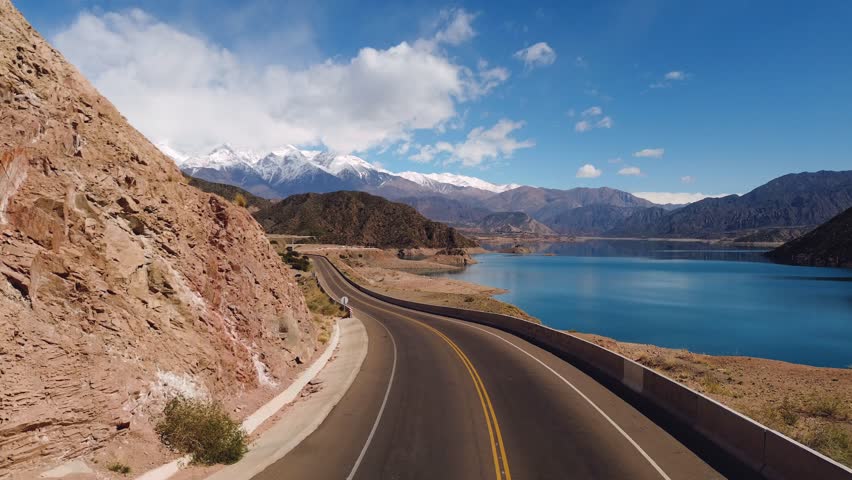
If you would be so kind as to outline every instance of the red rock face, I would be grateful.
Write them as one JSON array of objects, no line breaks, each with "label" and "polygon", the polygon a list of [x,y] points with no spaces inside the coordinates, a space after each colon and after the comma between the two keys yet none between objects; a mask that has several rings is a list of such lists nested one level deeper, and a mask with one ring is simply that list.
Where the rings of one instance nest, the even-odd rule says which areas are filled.
[{"label": "red rock face", "polygon": [[127,432],[150,433],[150,416],[158,412],[164,398],[175,390],[209,395],[233,407],[257,404],[289,381],[297,357],[309,359],[316,350],[315,334],[302,295],[248,211],[186,185],[176,166],[127,123],[115,108],[30,27],[8,0],[0,0],[0,453],[0,471],[59,456],[70,457],[94,449]]}]

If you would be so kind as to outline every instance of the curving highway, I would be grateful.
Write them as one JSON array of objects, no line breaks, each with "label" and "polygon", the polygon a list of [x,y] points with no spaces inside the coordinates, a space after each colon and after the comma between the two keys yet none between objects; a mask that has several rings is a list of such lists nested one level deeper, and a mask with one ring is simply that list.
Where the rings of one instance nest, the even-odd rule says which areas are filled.
[{"label": "curving highway", "polygon": [[514,336],[492,328],[397,307],[361,293],[346,282],[325,258],[313,257],[317,275],[327,291],[337,298],[347,296],[356,317],[364,323],[370,340],[367,356],[353,385],[321,426],[295,449],[254,478],[258,480],[289,479],[461,479],[504,480],[517,479],[708,479],[751,476],[728,460],[688,440],[690,448],[675,437],[641,411],[579,369],[552,354]]}]

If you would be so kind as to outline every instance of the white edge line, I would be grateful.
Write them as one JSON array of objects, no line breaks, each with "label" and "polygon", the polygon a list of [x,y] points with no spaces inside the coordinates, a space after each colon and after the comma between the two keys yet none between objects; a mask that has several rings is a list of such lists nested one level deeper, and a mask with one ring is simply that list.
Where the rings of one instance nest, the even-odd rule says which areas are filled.
[{"label": "white edge line", "polygon": [[623,436],[633,445],[636,449],[655,469],[665,480],[672,480],[653,459],[614,421],[599,407],[573,384],[552,368],[536,357],[508,340],[494,333],[475,325],[464,322],[458,320],[450,319],[452,321],[476,329],[493,336],[506,343],[533,359],[560,379],[585,400],[602,416]]},{"label": "white edge line", "polygon": [[[381,421],[392,387],[394,381],[397,362],[397,347],[394,337],[387,327],[380,321],[374,317],[362,312],[361,316],[368,318],[373,318],[387,333],[392,342],[393,350],[393,363],[387,388],[381,405],[374,423],[362,449],[351,470],[345,480],[352,480],[356,474],[359,467],[369,447]],[[339,276],[336,270],[331,275],[335,277]],[[326,262],[330,263],[328,260],[323,257]],[[335,280],[335,285],[338,285]]]},{"label": "white edge line", "polygon": [[352,480],[354,477],[371,443],[375,433],[382,418],[383,414],[393,383],[395,376],[395,372],[397,361],[397,349],[394,337],[384,324],[376,319],[374,319],[378,324],[382,326],[388,334],[393,346],[393,362],[390,377],[386,391],[376,419],[363,447],[346,480]]}]

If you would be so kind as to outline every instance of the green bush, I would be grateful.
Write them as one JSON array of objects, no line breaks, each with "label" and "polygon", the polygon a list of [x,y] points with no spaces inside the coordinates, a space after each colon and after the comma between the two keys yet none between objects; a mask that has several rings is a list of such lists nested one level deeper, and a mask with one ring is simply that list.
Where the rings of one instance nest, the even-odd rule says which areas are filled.
[{"label": "green bush", "polygon": [[107,469],[112,472],[121,474],[126,475],[131,472],[131,468],[127,465],[117,461],[108,464]]},{"label": "green bush", "polygon": [[282,260],[293,268],[298,270],[307,272],[310,268],[310,261],[308,257],[302,255],[291,247],[287,247],[285,252],[281,254]]},{"label": "green bush", "polygon": [[202,401],[179,396],[170,400],[165,407],[162,418],[157,424],[155,429],[164,445],[181,453],[190,454],[194,463],[209,465],[216,464],[231,464],[240,460],[247,451],[246,436],[239,423],[231,419],[219,403]]}]

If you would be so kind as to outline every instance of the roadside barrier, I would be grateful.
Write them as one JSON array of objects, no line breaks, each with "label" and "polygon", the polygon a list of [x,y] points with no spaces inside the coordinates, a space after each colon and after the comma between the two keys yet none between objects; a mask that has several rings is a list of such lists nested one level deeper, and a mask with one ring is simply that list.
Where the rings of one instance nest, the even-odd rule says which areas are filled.
[{"label": "roadside barrier", "polygon": [[611,381],[622,384],[648,402],[664,411],[769,480],[819,479],[824,480],[852,480],[851,469],[725,406],[720,403],[628,358],[571,334],[507,315],[419,303],[400,299],[374,292],[355,282],[338,269],[334,263],[322,257],[352,286],[362,292],[384,302],[417,311],[444,316],[492,327],[515,335],[571,361],[594,371]]}]

